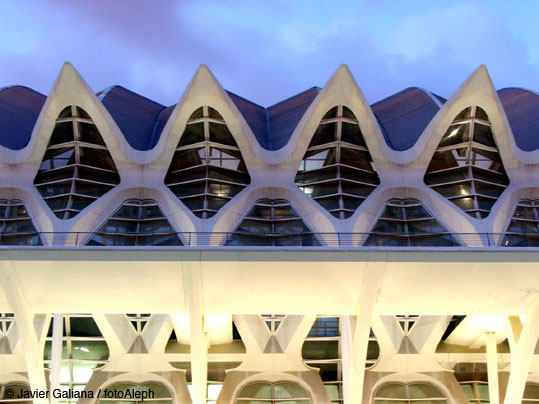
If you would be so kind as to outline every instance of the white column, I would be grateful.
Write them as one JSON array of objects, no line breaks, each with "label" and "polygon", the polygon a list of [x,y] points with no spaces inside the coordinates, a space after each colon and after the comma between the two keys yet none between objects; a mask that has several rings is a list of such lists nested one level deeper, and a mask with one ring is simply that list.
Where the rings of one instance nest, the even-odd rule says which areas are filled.
[{"label": "white column", "polygon": [[360,290],[360,296],[356,312],[357,314],[355,324],[350,317],[347,317],[348,323],[344,328],[343,335],[342,353],[343,361],[343,392],[345,404],[356,404],[362,402],[365,369],[367,350],[372,318],[385,263],[368,263]]},{"label": "white column", "polygon": [[509,379],[504,402],[506,404],[510,404],[521,403],[526,382],[535,347],[539,338],[539,297],[537,297],[526,314],[526,318],[519,337],[513,336],[516,342],[515,347],[511,353],[511,366]]},{"label": "white column", "polygon": [[[16,323],[20,334],[20,339],[24,353],[30,385],[32,390],[46,391],[47,387],[44,370],[43,359],[43,351],[39,342],[34,324],[34,314],[29,307],[27,302],[21,290],[20,285],[11,264],[4,262],[0,269],[0,283],[4,288],[10,305],[14,314]],[[48,404],[47,398],[36,398],[32,400],[34,404]]]},{"label": "white column", "polygon": [[185,293],[189,310],[190,342],[192,383],[192,400],[193,404],[206,404],[207,390],[207,363],[208,341],[204,328],[204,317],[202,287],[202,278],[200,262],[196,261],[192,262],[183,262],[185,289]]},{"label": "white column", "polygon": [[58,402],[58,398],[54,398],[52,392],[55,390],[60,388],[60,375],[62,356],[63,319],[63,314],[56,313],[52,318],[53,326],[51,354],[50,392],[50,400],[51,404],[54,404]]},{"label": "white column", "polygon": [[492,331],[487,331],[485,334],[486,342],[487,360],[488,382],[490,402],[492,404],[499,404],[499,393],[498,370],[498,361],[497,354],[496,337],[496,333]]}]

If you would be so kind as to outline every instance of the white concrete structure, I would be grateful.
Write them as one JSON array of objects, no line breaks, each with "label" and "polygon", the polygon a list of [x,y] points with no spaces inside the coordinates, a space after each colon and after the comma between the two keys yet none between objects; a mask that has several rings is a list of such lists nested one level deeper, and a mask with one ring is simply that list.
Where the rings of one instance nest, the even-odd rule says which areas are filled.
[{"label": "white concrete structure", "polygon": [[341,66],[322,89],[314,88],[266,109],[224,90],[205,65],[201,66],[177,104],[167,108],[117,86],[95,94],[70,64],[65,64],[48,98],[18,86],[0,90],[0,127],[8,128],[0,137],[0,403],[12,402],[9,391],[70,391],[75,397],[33,397],[34,403],[65,402],[84,404],[142,400],[105,397],[104,389],[156,393],[145,401],[180,404],[313,403],[539,403],[539,110],[539,95],[515,88],[496,91],[483,65],[447,100],[421,89],[408,89],[370,107],[347,67]]}]

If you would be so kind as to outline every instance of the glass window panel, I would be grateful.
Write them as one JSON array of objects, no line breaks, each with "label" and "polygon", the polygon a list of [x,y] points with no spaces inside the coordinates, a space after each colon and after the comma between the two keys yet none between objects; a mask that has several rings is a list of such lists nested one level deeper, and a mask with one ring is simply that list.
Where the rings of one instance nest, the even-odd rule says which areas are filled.
[{"label": "glass window panel", "polygon": [[476,123],[474,125],[474,130],[473,139],[474,141],[490,147],[497,147],[493,137],[490,126],[485,125]]},{"label": "glass window panel", "polygon": [[58,117],[58,119],[67,118],[72,117],[72,108],[71,106],[67,106],[61,111]]},{"label": "glass window panel", "polygon": [[211,122],[209,124],[210,141],[216,143],[238,147],[238,146],[234,138],[228,128],[225,124],[219,124]]},{"label": "glass window panel", "polygon": [[411,384],[408,386],[409,394],[409,398],[413,399],[426,398],[444,398],[444,396],[439,389],[432,385],[426,384]]},{"label": "glass window panel", "polygon": [[223,118],[216,110],[211,107],[208,107],[208,114],[210,118],[219,119],[219,120],[223,120]]},{"label": "glass window panel", "polygon": [[86,119],[91,119],[91,118],[87,112],[83,109],[77,106],[76,108],[75,106],[76,114],[77,116]]},{"label": "glass window panel", "polygon": [[107,150],[103,150],[85,147],[79,147],[80,159],[80,163],[87,166],[99,168],[112,171],[116,171],[116,167],[110,154]]},{"label": "glass window panel", "polygon": [[338,113],[338,107],[336,106],[326,112],[322,119],[329,119],[337,117]]},{"label": "glass window panel", "polygon": [[297,398],[309,398],[307,392],[301,386],[297,385],[299,384],[282,382],[283,383],[278,383],[274,384],[274,396],[276,399]]},{"label": "glass window panel", "polygon": [[472,107],[468,107],[462,111],[456,116],[454,120],[460,120],[470,118],[472,117]]},{"label": "glass window panel", "polygon": [[403,219],[403,210],[401,206],[395,206],[387,205],[382,214],[382,217],[386,218],[399,219]]},{"label": "glass window panel", "polygon": [[405,385],[399,384],[386,384],[377,390],[375,394],[375,398],[407,398],[406,388]]},{"label": "glass window panel", "polygon": [[379,359],[380,350],[379,345],[377,341],[369,341],[368,344],[367,356],[366,359],[370,361]]},{"label": "glass window panel", "polygon": [[373,169],[369,156],[368,152],[349,148],[345,147],[341,147],[341,156],[340,163],[346,165],[358,168],[367,171],[373,171]]},{"label": "glass window panel", "polygon": [[359,146],[366,147],[359,125],[346,122],[342,122],[341,140],[348,143]]},{"label": "glass window panel", "polygon": [[408,222],[408,229],[409,233],[413,234],[422,233],[431,233],[429,234],[438,233],[443,233],[445,230],[436,220],[432,219],[433,220],[416,221],[412,222]]},{"label": "glass window panel", "polygon": [[182,135],[178,146],[180,147],[197,143],[205,141],[204,130],[204,123],[195,123],[186,125],[185,131]]},{"label": "glass window panel", "polygon": [[203,117],[204,116],[203,107],[200,107],[194,111],[191,115],[189,119],[191,120],[194,119],[198,119]]},{"label": "glass window panel", "polygon": [[336,123],[332,122],[333,123],[328,123],[319,125],[319,126],[314,134],[309,147],[318,146],[316,145],[321,145],[333,142],[336,140],[336,131],[337,127]]},{"label": "glass window panel", "polygon": [[339,342],[336,340],[315,340],[311,341],[309,340],[304,342],[302,349],[302,355],[305,360],[318,360],[335,359],[339,358]]},{"label": "glass window panel", "polygon": [[239,395],[240,398],[271,398],[271,385],[264,383],[254,383],[248,385],[242,389]]},{"label": "glass window panel", "polygon": [[170,398],[171,394],[168,389],[164,386],[160,384],[154,383],[146,383],[140,385],[140,391],[143,392],[147,392],[151,391],[154,393],[154,397],[157,399],[164,398]]},{"label": "glass window panel", "polygon": [[73,351],[73,359],[78,360],[107,360],[109,355],[109,350],[105,341],[95,341],[91,340],[83,341],[77,341],[75,340],[71,342]]},{"label": "glass window panel", "polygon": [[480,107],[477,106],[476,109],[475,117],[486,121],[489,121],[487,113]]},{"label": "glass window panel", "polygon": [[70,335],[80,337],[98,337],[102,336],[102,335],[95,321],[92,317],[70,317]]},{"label": "glass window panel", "polygon": [[342,116],[349,119],[357,120],[354,114],[348,107],[344,106],[343,107],[343,112]]},{"label": "glass window panel", "polygon": [[81,141],[86,143],[105,146],[105,144],[100,133],[97,128],[96,125],[82,122],[77,122],[78,127],[79,137]]},{"label": "glass window panel", "polygon": [[479,398],[487,400],[489,400],[489,397],[488,384],[477,384],[478,394],[479,392]]},{"label": "glass window panel", "polygon": [[68,165],[75,164],[75,151],[73,147],[66,147],[68,148],[51,149],[46,151],[44,158],[40,167],[40,171],[64,167]]},{"label": "glass window panel", "polygon": [[450,126],[442,138],[440,142],[439,147],[443,147],[463,143],[469,141],[470,123],[465,123],[463,124],[459,124]]},{"label": "glass window panel", "polygon": [[69,121],[70,122],[60,122],[56,124],[54,130],[52,134],[49,142],[49,146],[62,144],[63,143],[72,142],[75,140],[73,126],[73,122]]}]

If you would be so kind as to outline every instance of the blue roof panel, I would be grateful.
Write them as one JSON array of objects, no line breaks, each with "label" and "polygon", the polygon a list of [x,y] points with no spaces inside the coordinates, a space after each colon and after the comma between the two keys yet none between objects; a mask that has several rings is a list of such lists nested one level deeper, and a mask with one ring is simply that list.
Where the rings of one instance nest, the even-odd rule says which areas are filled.
[{"label": "blue roof panel", "polygon": [[498,91],[499,97],[508,119],[517,145],[521,150],[529,152],[539,149],[539,95],[531,91],[518,88],[505,88]]},{"label": "blue roof panel", "polygon": [[166,107],[149,99],[124,88],[120,86],[115,86],[101,93],[101,101],[113,118],[124,135],[130,146],[137,150],[148,150],[154,147],[160,136],[154,136],[154,127],[161,111]]},{"label": "blue roof panel", "polygon": [[25,147],[29,142],[34,127],[40,112],[46,100],[46,96],[24,86],[11,86],[0,90],[0,145],[13,150],[19,150]]}]

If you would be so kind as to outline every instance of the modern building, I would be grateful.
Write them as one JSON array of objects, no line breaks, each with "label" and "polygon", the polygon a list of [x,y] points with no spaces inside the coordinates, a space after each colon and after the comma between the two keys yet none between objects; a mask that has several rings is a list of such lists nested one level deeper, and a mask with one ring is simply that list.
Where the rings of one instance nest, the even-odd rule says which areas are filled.
[{"label": "modern building", "polygon": [[223,89],[205,65],[200,67],[177,105],[166,107],[117,85],[95,94],[70,64],[65,64],[48,97],[18,85],[0,91],[0,404],[31,402],[30,391],[36,404],[50,401],[38,392],[65,392],[52,403],[109,404],[148,402],[152,404],[338,404],[396,404],[539,403],[539,94],[515,87],[496,91],[484,66],[479,67],[448,100],[420,88],[408,88],[370,106],[346,66],[341,66],[323,88],[313,87],[267,109]]}]

